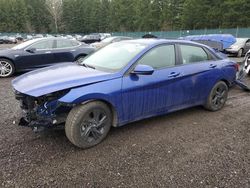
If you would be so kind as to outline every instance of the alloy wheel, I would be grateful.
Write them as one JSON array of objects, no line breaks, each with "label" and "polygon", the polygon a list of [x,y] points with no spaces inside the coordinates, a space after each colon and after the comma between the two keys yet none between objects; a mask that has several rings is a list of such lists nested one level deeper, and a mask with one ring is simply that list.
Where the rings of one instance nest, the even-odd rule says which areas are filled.
[{"label": "alloy wheel", "polygon": [[93,109],[84,117],[83,122],[80,127],[80,131],[81,137],[90,143],[92,142],[96,142],[101,139],[103,135],[105,132],[105,128],[104,128],[107,118],[107,116],[104,110],[100,109]]},{"label": "alloy wheel", "polygon": [[0,60],[0,76],[2,77],[6,77],[11,75],[13,70],[13,69],[10,63],[6,61]]},{"label": "alloy wheel", "polygon": [[228,88],[224,87],[224,85],[219,85],[216,89],[213,95],[212,100],[212,104],[215,108],[219,108],[225,104],[227,96],[227,89]]}]

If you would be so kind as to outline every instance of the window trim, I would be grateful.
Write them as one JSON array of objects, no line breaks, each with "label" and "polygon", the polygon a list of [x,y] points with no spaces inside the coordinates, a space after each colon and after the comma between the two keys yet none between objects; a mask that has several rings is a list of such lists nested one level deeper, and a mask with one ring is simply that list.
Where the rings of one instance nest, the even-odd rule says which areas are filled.
[{"label": "window trim", "polygon": [[[213,54],[211,54],[209,50],[205,47],[193,44],[178,43],[177,46],[178,49],[180,62],[181,62],[180,65],[188,65],[195,64],[199,63],[212,61],[216,60],[216,59]],[[206,54],[208,58],[208,60],[204,61],[200,61],[184,64],[183,61],[181,49],[181,46],[189,46],[201,48]]]},{"label": "window trim", "polygon": [[176,62],[180,60],[179,59],[177,53],[177,48],[175,43],[163,43],[165,44],[160,44],[153,47],[148,50],[138,59],[136,61],[125,73],[124,76],[125,76],[129,75],[138,64],[141,59],[147,54],[154,49],[155,49],[162,46],[174,46],[175,56],[175,65],[171,66],[161,67],[163,68],[153,69],[156,71],[165,69],[175,67],[179,65],[180,64]]},{"label": "window trim", "polygon": [[66,40],[64,39],[55,39],[55,48],[54,46],[53,50],[58,50],[67,49],[76,48],[82,45],[81,44],[81,43],[77,41],[78,43],[78,45],[77,46],[67,47],[61,48],[57,48],[57,41],[60,40]]},{"label": "window trim", "polygon": [[33,48],[31,47],[39,43],[44,42],[52,41],[53,43],[52,48],[38,49],[35,50],[38,51],[42,51],[49,50],[53,50],[55,45],[55,39],[51,39],[47,40],[44,40],[38,41],[26,47],[24,50],[25,51],[28,49]]}]

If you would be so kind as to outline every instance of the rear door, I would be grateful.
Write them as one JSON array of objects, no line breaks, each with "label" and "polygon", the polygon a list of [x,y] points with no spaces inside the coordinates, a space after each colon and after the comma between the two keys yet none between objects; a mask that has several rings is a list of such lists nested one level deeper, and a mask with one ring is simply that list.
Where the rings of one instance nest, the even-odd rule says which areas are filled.
[{"label": "rear door", "polygon": [[182,65],[180,66],[181,70],[181,74],[183,75],[183,81],[188,84],[184,87],[191,87],[187,90],[190,92],[189,97],[185,103],[199,104],[203,102],[207,97],[211,89],[215,83],[219,78],[221,73],[220,69],[224,61],[219,60],[215,57],[205,48],[199,46],[183,44],[179,44],[178,49],[180,54]]}]

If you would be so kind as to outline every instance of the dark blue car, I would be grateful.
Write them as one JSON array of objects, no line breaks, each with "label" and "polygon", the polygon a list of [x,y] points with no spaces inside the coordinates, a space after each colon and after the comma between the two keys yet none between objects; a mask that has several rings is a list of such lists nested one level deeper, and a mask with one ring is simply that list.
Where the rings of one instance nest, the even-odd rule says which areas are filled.
[{"label": "dark blue car", "polygon": [[94,48],[87,45],[74,40],[59,38],[42,38],[40,39],[36,39],[25,42],[18,45],[10,49],[0,50],[0,77],[8,77],[12,75],[16,72],[30,71],[35,69],[53,65],[57,63],[64,62],[70,62],[77,61],[81,59],[95,50]]},{"label": "dark blue car", "polygon": [[19,77],[13,81],[16,97],[21,103],[21,107],[24,112],[24,117],[20,120],[20,125],[32,127],[35,131],[45,127],[48,128],[57,128],[65,125],[66,134],[70,141],[75,145],[82,148],[87,148],[95,145],[99,143],[105,138],[109,131],[111,126],[117,127],[132,122],[151,117],[165,114],[182,109],[200,105],[211,111],[216,111],[221,109],[224,105],[227,99],[229,87],[235,82],[236,74],[238,68],[237,64],[228,59],[224,59],[220,56],[212,49],[206,46],[188,41],[174,40],[142,39],[115,43],[105,47],[84,59],[80,65],[76,64],[68,63],[58,65],[28,73]]}]

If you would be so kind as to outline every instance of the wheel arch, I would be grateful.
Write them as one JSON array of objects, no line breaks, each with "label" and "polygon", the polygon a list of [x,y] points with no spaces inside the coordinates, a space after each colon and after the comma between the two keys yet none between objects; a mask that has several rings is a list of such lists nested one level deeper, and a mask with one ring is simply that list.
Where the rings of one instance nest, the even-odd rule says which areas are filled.
[{"label": "wheel arch", "polygon": [[0,56],[0,59],[5,59],[11,61],[11,64],[12,62],[14,66],[16,66],[14,60],[8,57],[2,56]]},{"label": "wheel arch", "polygon": [[113,118],[112,122],[112,126],[114,127],[117,127],[118,125],[118,114],[113,104],[112,105],[109,101],[102,99],[92,99],[90,100],[89,100],[81,102],[82,105],[92,102],[94,102],[98,101],[103,103],[108,106],[111,111],[112,115],[112,120]]},{"label": "wheel arch", "polygon": [[219,80],[225,82],[228,87],[232,86],[231,85],[229,81],[225,79],[223,79]]}]

